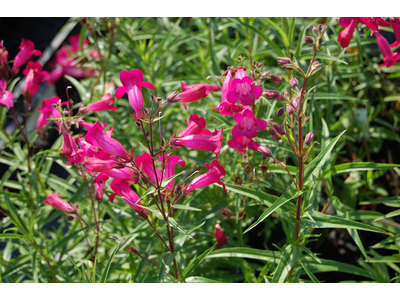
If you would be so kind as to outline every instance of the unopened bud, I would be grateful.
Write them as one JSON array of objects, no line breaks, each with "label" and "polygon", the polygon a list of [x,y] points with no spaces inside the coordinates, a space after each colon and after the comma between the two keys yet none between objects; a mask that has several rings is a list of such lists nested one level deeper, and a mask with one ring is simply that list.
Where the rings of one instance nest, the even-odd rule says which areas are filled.
[{"label": "unopened bud", "polygon": [[272,82],[279,84],[282,82],[282,78],[274,74],[270,74],[269,76]]},{"label": "unopened bud", "polygon": [[269,90],[271,91],[267,91],[263,94],[268,98],[266,99],[278,99],[280,95],[281,95],[279,91],[273,90]]},{"label": "unopened bud", "polygon": [[67,221],[71,221],[75,218],[73,216],[69,215],[67,217]]},{"label": "unopened bud", "polygon": [[298,97],[294,97],[292,100],[292,104],[296,110],[297,109],[298,109],[299,104],[299,100]]},{"label": "unopened bud", "polygon": [[285,97],[281,94],[278,98],[278,99],[276,100],[281,101],[285,100]]},{"label": "unopened bud", "polygon": [[318,28],[316,26],[312,26],[312,31],[314,35],[318,35]]},{"label": "unopened bud", "polygon": [[278,64],[283,65],[287,64],[291,64],[293,62],[289,59],[291,58],[285,57],[279,57],[278,60]]},{"label": "unopened bud", "polygon": [[278,141],[282,139],[281,138],[279,135],[275,134],[274,136],[273,134],[273,138]]},{"label": "unopened bud", "polygon": [[158,102],[162,101],[162,98],[161,97],[157,97],[156,100]]},{"label": "unopened bud", "polygon": [[318,61],[314,61],[312,65],[312,66],[316,67],[315,66],[321,65]]},{"label": "unopened bud", "polygon": [[306,116],[304,119],[304,122],[307,123],[309,122],[307,121],[309,121],[311,117],[310,116]]},{"label": "unopened bud", "polygon": [[277,123],[273,122],[275,123],[272,123],[272,124],[274,128],[280,135],[284,135],[285,134],[285,130]]},{"label": "unopened bud", "polygon": [[262,154],[264,159],[267,158],[272,157],[272,153],[268,147],[264,146],[259,146],[257,150]]},{"label": "unopened bud", "polygon": [[154,95],[150,94],[151,99],[154,103],[156,99],[156,97]]},{"label": "unopened bud", "polygon": [[288,113],[289,114],[293,114],[295,110],[293,106],[291,104],[287,104],[286,106],[286,110]]},{"label": "unopened bud", "polygon": [[270,133],[272,134],[270,135],[276,135],[277,133],[276,129],[272,128],[274,127],[270,127],[268,128]]},{"label": "unopened bud", "polygon": [[178,96],[178,92],[175,91],[168,96],[167,97],[166,99],[168,103],[174,103],[179,101],[180,100],[182,99],[179,97]]},{"label": "unopened bud", "polygon": [[278,109],[277,113],[277,117],[281,117],[284,113],[285,109],[286,108],[282,107]]},{"label": "unopened bud", "polygon": [[314,137],[314,133],[313,132],[309,132],[306,136],[305,139],[304,144],[305,142],[305,145],[309,146],[312,142]]},{"label": "unopened bud", "polygon": [[314,39],[310,36],[306,36],[305,38],[305,42],[308,44],[313,44],[314,43]]},{"label": "unopened bud", "polygon": [[293,88],[299,87],[298,86],[299,82],[298,81],[295,77],[292,77],[289,81],[290,86]]},{"label": "unopened bud", "polygon": [[146,220],[148,220],[148,216],[144,211],[140,210],[138,213],[139,216]]}]

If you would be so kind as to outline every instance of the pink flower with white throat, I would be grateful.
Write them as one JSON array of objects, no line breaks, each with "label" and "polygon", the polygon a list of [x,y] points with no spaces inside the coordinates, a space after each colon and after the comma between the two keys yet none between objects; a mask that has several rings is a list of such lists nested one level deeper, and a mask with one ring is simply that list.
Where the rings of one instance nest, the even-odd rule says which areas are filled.
[{"label": "pink flower with white throat", "polygon": [[242,69],[238,69],[235,76],[235,80],[232,81],[232,88],[227,94],[227,101],[233,104],[240,100],[241,105],[253,105],[253,98],[258,99],[262,94],[262,87],[252,84],[253,80],[247,76],[246,72]]},{"label": "pink flower with white throat", "polygon": [[146,116],[143,112],[143,96],[141,90],[142,87],[150,88],[151,89],[155,89],[151,83],[143,81],[143,74],[141,70],[137,69],[134,69],[129,72],[127,71],[120,71],[120,79],[123,86],[119,87],[116,91],[115,95],[119,100],[125,93],[129,93],[128,94],[129,103],[135,112],[137,118],[143,118]]},{"label": "pink flower with white throat", "polygon": [[213,160],[210,164],[206,163],[205,166],[209,171],[197,177],[188,185],[183,189],[183,193],[187,195],[187,194],[191,194],[194,189],[202,188],[210,185],[216,183],[223,186],[223,192],[225,192],[225,186],[221,179],[222,178],[226,175],[226,171],[225,170],[217,160]]},{"label": "pink flower with white throat", "polygon": [[240,137],[232,139],[228,141],[228,144],[231,148],[236,149],[236,147],[239,153],[243,153],[246,152],[247,147],[248,148],[254,151],[255,151],[258,149],[259,145],[258,143],[252,140],[252,139],[245,136],[240,136]]},{"label": "pink flower with white throat", "polygon": [[235,114],[234,119],[238,124],[233,127],[232,131],[232,135],[235,139],[241,136],[245,136],[249,138],[253,138],[258,135],[257,131],[265,130],[267,126],[267,122],[261,119],[255,118],[254,113],[249,109],[247,109],[242,112]]},{"label": "pink flower with white throat", "polygon": [[200,117],[199,118],[197,114],[192,114],[189,118],[189,122],[185,121],[188,125],[184,130],[179,133],[178,137],[183,137],[189,135],[195,134],[208,135],[212,135],[212,134],[209,130],[205,129],[206,123],[206,121],[204,117]]},{"label": "pink flower with white throat", "polygon": [[378,68],[382,68],[385,66],[389,68],[390,67],[395,65],[398,60],[400,60],[400,54],[396,52],[392,52],[390,48],[389,44],[385,38],[379,33],[379,32],[375,31],[373,33],[375,36],[377,40],[378,46],[384,58],[384,64],[380,67]]}]

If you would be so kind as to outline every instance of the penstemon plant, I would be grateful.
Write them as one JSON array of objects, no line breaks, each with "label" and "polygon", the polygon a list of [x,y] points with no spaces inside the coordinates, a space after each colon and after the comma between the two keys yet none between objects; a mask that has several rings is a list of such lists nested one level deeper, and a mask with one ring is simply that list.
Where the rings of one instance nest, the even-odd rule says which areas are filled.
[{"label": "penstemon plant", "polygon": [[[393,158],[377,163],[373,162],[380,150],[376,139],[400,140],[394,130],[397,120],[384,121],[384,99],[375,107],[363,108],[367,92],[380,87],[382,94],[393,92],[384,84],[370,86],[371,80],[360,75],[364,67],[375,78],[385,78],[384,71],[397,66],[398,54],[390,49],[398,46],[398,18],[354,18],[326,19],[274,18],[179,18],[175,19],[79,18],[81,31],[58,50],[49,70],[30,58],[41,54],[31,41],[22,40],[19,53],[9,65],[5,44],[1,43],[0,96],[3,149],[0,163],[8,166],[1,180],[0,212],[3,216],[1,238],[1,282],[242,282],[399,281],[398,254],[386,251],[398,251],[399,236],[398,211],[376,210],[377,203],[397,207],[398,201],[378,179],[389,171],[394,183],[399,166]],[[41,108],[32,107],[41,83],[52,85],[66,79],[70,81],[65,93],[42,100]],[[24,102],[21,112],[14,108],[14,92],[19,70],[26,62]],[[351,262],[330,257],[324,246],[338,247],[338,253],[353,251],[358,257]],[[379,27],[391,28],[397,41],[390,46]],[[39,111],[36,130],[27,130],[32,109]],[[376,43],[383,56],[384,66],[377,68],[380,57],[365,45]],[[58,137],[52,146],[43,146],[53,130]],[[8,116],[18,130],[13,134],[5,127]],[[335,271],[345,274],[340,280],[330,276]],[[372,122],[394,129],[389,132]],[[370,87],[365,94],[359,85]],[[80,99],[72,95],[76,88]]]}]

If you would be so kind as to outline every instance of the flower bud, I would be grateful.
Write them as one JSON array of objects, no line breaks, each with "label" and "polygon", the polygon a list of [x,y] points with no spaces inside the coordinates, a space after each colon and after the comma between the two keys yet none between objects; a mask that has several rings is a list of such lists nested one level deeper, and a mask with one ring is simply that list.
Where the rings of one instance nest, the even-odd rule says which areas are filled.
[{"label": "flower bud", "polygon": [[267,158],[272,157],[272,153],[268,147],[264,146],[259,146],[257,150],[262,154],[264,159]]},{"label": "flower bud", "polygon": [[309,132],[306,136],[305,139],[304,143],[306,143],[304,144],[308,146],[312,143],[314,136],[313,132]]},{"label": "flower bud", "polygon": [[274,74],[270,74],[269,76],[272,82],[279,84],[282,82],[282,78]]},{"label": "flower bud", "polygon": [[286,108],[282,107],[278,109],[277,113],[277,117],[281,117],[284,113],[285,109]]},{"label": "flower bud", "polygon": [[291,104],[287,104],[286,107],[286,111],[287,109],[288,114],[293,114],[295,110],[293,106]]},{"label": "flower bud", "polygon": [[306,36],[305,38],[305,42],[308,44],[313,44],[314,43],[314,39],[310,36]]},{"label": "flower bud", "polygon": [[316,26],[312,26],[312,31],[314,35],[318,35],[318,28]]},{"label": "flower bud", "polygon": [[280,135],[284,135],[285,134],[285,130],[277,123],[273,122],[272,124],[274,128]]},{"label": "flower bud", "polygon": [[278,99],[276,100],[281,101],[285,100],[285,97],[281,94],[278,98]]},{"label": "flower bud", "polygon": [[304,122],[307,123],[309,122],[307,121],[309,121],[311,117],[310,116],[306,116],[304,119]]},{"label": "flower bud", "polygon": [[275,90],[269,90],[271,91],[267,91],[263,94],[268,98],[266,99],[278,99],[279,97],[280,96],[281,96],[280,92]]},{"label": "flower bud", "polygon": [[296,110],[297,109],[298,109],[299,104],[299,100],[298,97],[294,97],[292,100],[292,104]]},{"label": "flower bud", "polygon": [[270,133],[272,134],[270,135],[277,135],[277,132],[275,128],[271,127],[268,128]]},{"label": "flower bud", "polygon": [[279,135],[275,134],[274,136],[273,134],[274,139],[278,141],[282,139],[281,138]]},{"label": "flower bud", "polygon": [[162,98],[161,97],[157,97],[156,100],[158,102],[162,101]]},{"label": "flower bud", "polygon": [[299,87],[298,86],[299,82],[298,81],[295,77],[292,77],[289,81],[290,86],[293,88]]},{"label": "flower bud", "polygon": [[288,64],[292,64],[292,60],[291,62],[290,58],[286,57],[279,57],[278,60],[278,64],[283,65]]},{"label": "flower bud", "polygon": [[179,93],[175,91],[172,93],[168,96],[167,95],[166,101],[167,99],[167,103],[174,103],[179,101],[180,100],[182,99],[179,97],[178,96]]}]

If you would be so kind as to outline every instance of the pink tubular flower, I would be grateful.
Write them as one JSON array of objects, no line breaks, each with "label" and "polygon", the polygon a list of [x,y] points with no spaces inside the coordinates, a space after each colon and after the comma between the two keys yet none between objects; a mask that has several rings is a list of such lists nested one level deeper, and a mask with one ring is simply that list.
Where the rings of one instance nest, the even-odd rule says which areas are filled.
[{"label": "pink tubular flower", "polygon": [[88,143],[95,146],[112,155],[119,156],[128,160],[127,152],[124,148],[119,142],[112,138],[108,136],[103,132],[103,128],[97,120],[96,122],[86,135],[85,140]]},{"label": "pink tubular flower", "polygon": [[59,109],[53,108],[53,104],[59,103],[57,102],[61,99],[55,96],[53,98],[47,99],[42,102],[42,107],[37,109],[37,110],[41,112],[39,116],[37,121],[37,125],[38,129],[42,128],[43,127],[48,123],[47,119],[52,118],[60,118],[61,116],[58,110]]},{"label": "pink tubular flower", "polygon": [[258,143],[252,140],[252,139],[245,136],[240,136],[240,137],[232,139],[228,141],[228,145],[232,148],[235,149],[237,148],[239,153],[243,153],[246,152],[247,147],[248,148],[254,151],[255,151],[258,149],[259,145]]},{"label": "pink tubular flower", "polygon": [[233,116],[235,114],[244,110],[244,107],[240,106],[236,104],[232,104],[228,102],[223,102],[216,108],[212,108],[219,111],[223,115]]},{"label": "pink tubular flower", "polygon": [[198,84],[196,85],[195,85],[191,88],[178,94],[177,97],[179,100],[183,105],[186,110],[188,108],[187,107],[186,103],[193,102],[205,97],[208,95],[208,92],[205,85],[203,84]]},{"label": "pink tubular flower", "polygon": [[120,79],[123,86],[117,89],[115,94],[118,100],[127,92],[128,94],[129,103],[135,112],[137,118],[143,118],[144,114],[142,110],[143,106],[143,98],[141,90],[142,86],[143,87],[154,89],[153,85],[148,82],[143,82],[143,74],[141,70],[137,69],[134,69],[129,72],[127,71],[120,71]]},{"label": "pink tubular flower", "polygon": [[130,183],[135,184],[137,183],[139,179],[135,174],[131,174],[129,168],[125,167],[126,168],[118,169],[114,169],[107,171],[101,173],[115,179],[120,179],[126,181]]},{"label": "pink tubular flower", "polygon": [[172,136],[170,142],[172,147],[178,148],[182,146],[198,150],[209,151],[215,153],[218,159],[222,144],[222,137],[223,129],[219,130],[215,129],[215,131],[212,136],[200,135],[199,134],[189,135],[184,137],[180,137]]},{"label": "pink tubular flower", "polygon": [[376,37],[378,45],[379,48],[384,58],[384,64],[380,67],[378,68],[381,68],[385,66],[389,68],[390,67],[395,65],[396,63],[400,58],[400,54],[396,52],[393,53],[390,48],[389,44],[385,38],[379,33],[379,32],[375,31],[373,33]]},{"label": "pink tubular flower", "polygon": [[25,88],[22,93],[25,95],[28,95],[32,97],[38,90],[45,77],[49,74],[47,71],[42,71],[42,67],[40,63],[39,62],[35,62],[29,61],[27,65],[26,69],[23,70],[23,74],[26,75],[25,86]]},{"label": "pink tubular flower", "polygon": [[226,174],[225,170],[220,164],[217,160],[212,160],[211,165],[207,163],[206,162],[205,166],[209,171],[195,178],[189,185],[184,188],[184,194],[190,194],[191,191],[195,189],[202,188],[210,185],[214,183],[216,183],[223,186],[223,192],[225,192],[225,186],[223,182],[221,180]]},{"label": "pink tubular flower", "polygon": [[110,159],[108,160],[104,160],[96,158],[87,158],[87,160],[84,164],[84,167],[90,172],[106,172],[111,170],[115,168],[123,168],[125,165],[116,161]]},{"label": "pink tubular flower", "polygon": [[381,17],[359,17],[358,19],[361,23],[366,25],[371,29],[374,31],[378,31],[378,26],[387,27],[389,27],[391,24],[387,21],[386,21]]},{"label": "pink tubular flower", "polygon": [[261,119],[255,118],[254,113],[249,109],[247,109],[242,112],[235,115],[234,120],[239,123],[233,127],[232,131],[232,135],[235,139],[241,136],[245,136],[249,138],[253,138],[257,136],[257,131],[265,130],[267,126],[267,122]]},{"label": "pink tubular flower", "polygon": [[109,199],[112,203],[114,200],[116,195],[120,195],[126,203],[138,212],[142,212],[147,213],[147,210],[143,209],[137,205],[141,205],[140,197],[132,190],[127,182],[123,180],[118,179],[114,179],[110,185],[110,186],[114,191],[115,192],[110,195]]},{"label": "pink tubular flower", "polygon": [[14,102],[13,101],[14,96],[11,91],[6,90],[7,86],[6,82],[4,80],[0,80],[0,106],[7,107],[12,107],[14,106]]},{"label": "pink tubular flower", "polygon": [[247,76],[246,72],[242,69],[238,69],[235,78],[232,82],[232,89],[228,92],[226,97],[228,102],[233,104],[240,100],[242,105],[251,105],[253,102],[253,98],[258,99],[262,94],[262,87],[252,84],[253,80]]},{"label": "pink tubular flower", "polygon": [[339,35],[337,40],[340,44],[342,48],[344,48],[348,46],[353,35],[353,33],[356,27],[358,22],[358,18],[356,17],[341,17],[339,20],[340,25],[346,29],[339,33]]},{"label": "pink tubular flower", "polygon": [[[159,157],[160,161],[164,161],[165,159],[165,164],[163,176],[163,180],[167,179],[175,175],[175,167],[178,163],[181,167],[185,167],[185,161],[180,159],[180,158],[181,157],[172,155],[168,157],[165,154],[164,157],[162,156]],[[175,179],[171,180],[166,187],[166,190],[170,192],[173,190],[175,183]]]},{"label": "pink tubular flower", "polygon": [[118,107],[114,106],[115,98],[113,97],[108,93],[108,94],[103,95],[101,99],[100,100],[85,107],[82,107],[78,110],[82,113],[85,113],[91,111],[91,112],[95,112],[107,110],[118,110]]},{"label": "pink tubular flower", "polygon": [[45,203],[56,208],[65,212],[69,214],[79,214],[79,212],[77,208],[77,205],[72,205],[72,206],[67,202],[61,199],[61,198],[58,194],[54,193],[52,193],[48,195],[46,200],[43,202]]},{"label": "pink tubular flower", "polygon": [[144,155],[138,156],[135,159],[135,161],[136,165],[148,176],[153,183],[155,183],[161,179],[161,171],[160,171],[156,168],[155,167],[156,172],[156,176],[153,168],[152,157],[146,152],[142,154]]},{"label": "pink tubular flower", "polygon": [[395,47],[399,46],[400,42],[400,18],[398,17],[390,17],[390,19],[392,26],[394,32],[396,37],[396,42],[389,46],[391,47]]},{"label": "pink tubular flower", "polygon": [[73,162],[75,163],[79,163],[84,161],[85,152],[81,149],[78,149],[76,143],[71,135],[66,131],[64,131],[63,134],[63,142],[62,151],[64,155],[68,158],[68,163],[65,164],[69,164]]},{"label": "pink tubular flower", "polygon": [[227,241],[229,237],[227,237],[221,229],[221,226],[218,224],[216,224],[215,227],[215,237],[218,243],[216,248],[218,249],[222,247]]},{"label": "pink tubular flower", "polygon": [[21,43],[19,47],[20,50],[14,59],[13,68],[14,73],[17,73],[19,68],[27,62],[32,55],[38,56],[42,56],[42,52],[34,49],[34,44],[31,40],[26,40],[22,38]]},{"label": "pink tubular flower", "polygon": [[204,83],[192,85],[190,86],[185,83],[186,82],[181,82],[182,92],[184,92],[193,88],[194,88],[199,85],[204,85],[206,89],[206,93],[205,91],[206,96],[208,95],[210,91],[219,91],[220,89],[221,88],[217,85],[205,84]]},{"label": "pink tubular flower", "polygon": [[103,173],[101,173],[96,177],[95,186],[96,192],[96,196],[95,196],[97,200],[102,200],[104,193],[103,191],[105,186],[106,181],[110,178],[109,177]]},{"label": "pink tubular flower", "polygon": [[192,114],[189,118],[189,122],[185,121],[188,125],[183,131],[182,130],[178,136],[179,137],[183,137],[189,135],[197,134],[206,135],[212,135],[212,134],[209,130],[205,129],[206,123],[206,121],[204,117],[200,117],[199,118],[197,114]]}]

